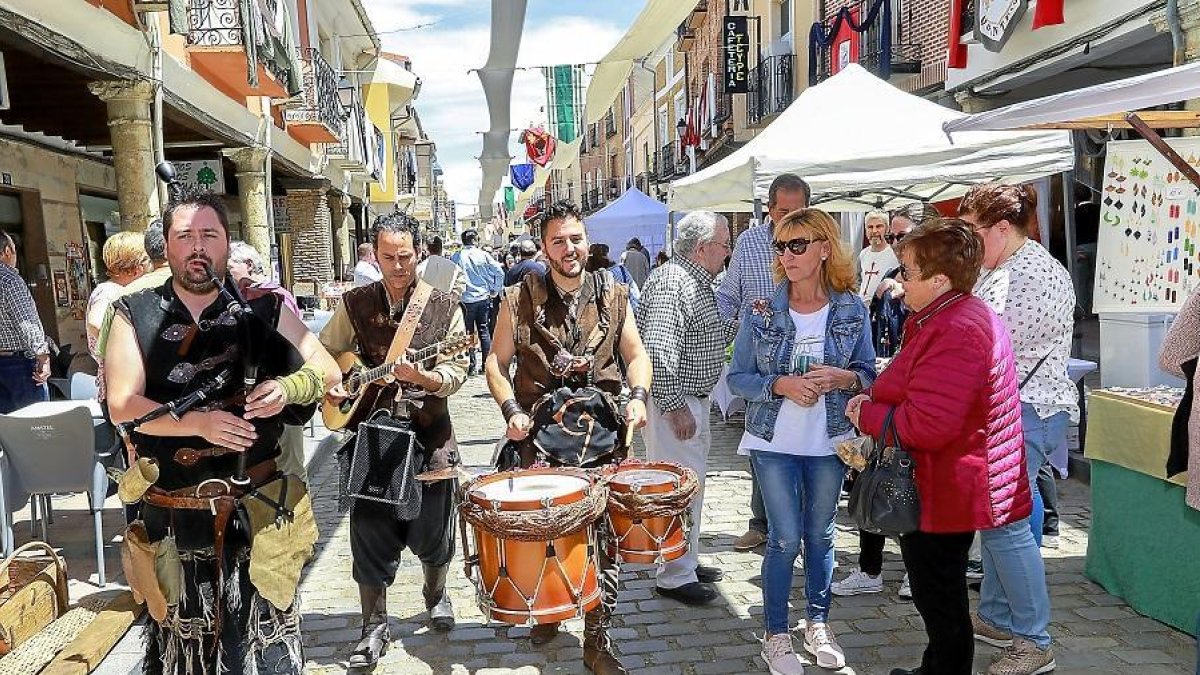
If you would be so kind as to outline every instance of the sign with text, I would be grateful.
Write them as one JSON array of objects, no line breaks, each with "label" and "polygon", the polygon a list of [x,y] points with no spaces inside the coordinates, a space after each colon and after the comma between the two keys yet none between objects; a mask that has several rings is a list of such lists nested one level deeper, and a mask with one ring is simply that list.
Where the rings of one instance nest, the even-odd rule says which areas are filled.
[{"label": "sign with text", "polygon": [[998,53],[1011,36],[1027,10],[1029,0],[976,0],[976,22],[975,29],[976,37],[983,46],[990,51]]},{"label": "sign with text", "polygon": [[173,161],[180,187],[186,186],[190,188],[220,194],[225,194],[224,173],[220,158],[211,160],[181,161]]},{"label": "sign with text", "polygon": [[723,20],[724,68],[724,88],[726,93],[748,93],[748,80],[750,44],[748,32],[748,18],[744,16],[726,16]]}]

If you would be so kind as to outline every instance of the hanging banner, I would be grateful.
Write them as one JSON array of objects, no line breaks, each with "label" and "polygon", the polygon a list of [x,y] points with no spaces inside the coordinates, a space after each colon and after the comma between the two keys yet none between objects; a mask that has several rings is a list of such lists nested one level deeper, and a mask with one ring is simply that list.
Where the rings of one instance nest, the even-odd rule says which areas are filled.
[{"label": "hanging banner", "polygon": [[504,209],[507,214],[511,214],[515,211],[516,197],[516,192],[514,188],[510,186],[504,186]]},{"label": "hanging banner", "polygon": [[530,187],[533,183],[535,175],[535,169],[533,164],[527,163],[526,164],[510,165],[510,178],[513,185],[517,188],[523,191]]},{"label": "hanging banner", "polygon": [[556,137],[563,143],[571,143],[578,135],[579,94],[580,82],[578,66],[565,65],[551,67],[549,75],[551,79],[550,126]]},{"label": "hanging banner", "polygon": [[748,20],[746,16],[726,16],[723,20],[724,66],[724,85],[726,93],[747,93],[748,89],[749,55],[750,45],[748,27]]}]

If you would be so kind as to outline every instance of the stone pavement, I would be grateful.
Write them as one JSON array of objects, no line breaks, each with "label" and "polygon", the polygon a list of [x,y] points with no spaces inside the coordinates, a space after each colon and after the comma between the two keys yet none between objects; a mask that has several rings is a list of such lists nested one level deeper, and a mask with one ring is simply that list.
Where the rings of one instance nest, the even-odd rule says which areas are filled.
[{"label": "stone pavement", "polygon": [[[742,428],[716,418],[703,525],[702,555],[725,570],[726,580],[718,585],[722,597],[710,607],[695,609],[655,596],[653,571],[645,566],[625,566],[614,635],[622,660],[632,672],[652,675],[672,673],[701,675],[766,672],[754,634],[761,631],[760,554],[733,552],[731,542],[744,530],[748,512],[749,483],[745,460],[734,453]],[[1058,673],[1178,674],[1194,672],[1196,639],[1138,614],[1082,576],[1090,516],[1087,485],[1067,480],[1060,483],[1063,529],[1060,548],[1044,550],[1052,597]],[[398,579],[388,595],[394,642],[376,672],[392,674],[426,673],[475,675],[582,673],[579,621],[545,648],[531,647],[526,628],[484,623],[457,556],[451,576],[451,592],[459,617],[458,629],[443,636],[425,628],[419,563],[406,556]],[[322,533],[319,556],[308,572],[302,588],[306,650],[309,674],[341,673],[360,630],[357,588],[352,580],[347,517],[336,512],[336,466],[319,451],[312,464],[315,504]],[[874,674],[917,665],[926,639],[914,607],[895,596],[903,572],[898,549],[890,541],[885,556],[886,593],[833,600],[830,624],[847,653],[848,666],[843,673]],[[503,425],[480,377],[475,378],[452,400],[451,409],[466,464],[474,474],[485,470]],[[858,540],[845,514],[839,518],[837,540],[840,579],[853,564]],[[793,622],[803,615],[803,573],[798,570],[793,587]],[[978,645],[976,670],[984,671],[994,648]]]},{"label": "stone pavement", "polygon": [[[614,636],[623,662],[633,673],[694,675],[765,673],[754,634],[761,633],[760,553],[734,553],[731,542],[745,529],[750,488],[746,461],[734,453],[742,425],[713,418],[714,445],[709,468],[702,540],[702,558],[725,569],[720,599],[710,607],[695,609],[655,596],[653,569],[628,564],[624,570]],[[1062,518],[1061,548],[1044,550],[1053,608],[1053,633],[1059,674],[1108,673],[1123,675],[1163,675],[1195,672],[1196,639],[1136,613],[1082,575],[1090,518],[1088,487],[1071,479],[1059,483]],[[474,601],[474,589],[462,574],[461,557],[456,553],[450,584],[459,619],[457,630],[443,636],[425,628],[420,564],[405,554],[397,582],[388,593],[394,643],[375,672],[383,674],[522,675],[582,673],[579,621],[567,623],[568,630],[549,645],[534,649],[527,639],[528,628],[485,623]],[[308,674],[342,673],[361,626],[356,585],[351,578],[348,516],[336,512],[336,463],[331,455],[338,439],[319,427],[307,451],[316,513],[322,534],[317,559],[308,569],[301,589]],[[889,541],[885,554],[886,593],[833,599],[830,624],[847,653],[848,665],[842,673],[861,675],[887,674],[894,667],[916,667],[926,640],[913,605],[895,596],[904,571],[897,546]],[[480,377],[474,377],[450,402],[466,466],[474,473],[485,472],[502,429],[501,418]],[[127,675],[140,670],[143,649],[141,627],[135,627],[96,672],[100,675]],[[854,565],[858,538],[844,512],[839,516],[837,540],[840,579]],[[793,623],[803,615],[803,571],[797,570],[792,593]],[[976,671],[983,672],[994,649],[977,643]],[[85,558],[90,529],[78,536],[79,558]],[[109,574],[119,571],[114,548],[110,546]],[[826,672],[813,665],[808,673]]]}]

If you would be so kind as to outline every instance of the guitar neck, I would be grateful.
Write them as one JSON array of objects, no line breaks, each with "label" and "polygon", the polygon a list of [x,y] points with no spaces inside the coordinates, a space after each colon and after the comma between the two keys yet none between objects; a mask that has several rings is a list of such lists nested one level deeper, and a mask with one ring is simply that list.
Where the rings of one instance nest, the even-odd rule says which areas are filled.
[{"label": "guitar neck", "polygon": [[[396,362],[389,362],[368,370],[360,374],[360,381],[364,384],[376,381],[385,377],[391,372]],[[416,351],[408,360],[414,363],[419,363],[437,355],[445,344],[445,342],[440,342]]]}]

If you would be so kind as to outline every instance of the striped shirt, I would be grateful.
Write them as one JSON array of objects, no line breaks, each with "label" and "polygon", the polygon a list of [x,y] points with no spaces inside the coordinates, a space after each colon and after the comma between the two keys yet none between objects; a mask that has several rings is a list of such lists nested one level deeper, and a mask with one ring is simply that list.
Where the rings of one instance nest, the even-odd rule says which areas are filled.
[{"label": "striped shirt", "polygon": [[25,282],[15,269],[0,263],[0,352],[19,352],[30,357],[38,355],[49,354],[48,342],[33,299]]}]

